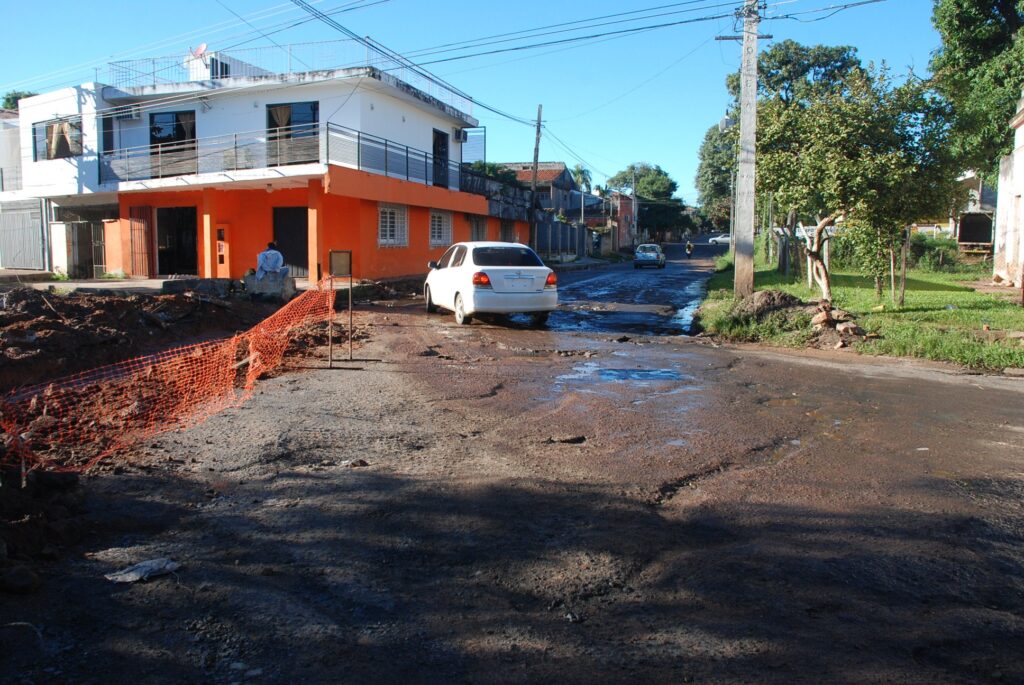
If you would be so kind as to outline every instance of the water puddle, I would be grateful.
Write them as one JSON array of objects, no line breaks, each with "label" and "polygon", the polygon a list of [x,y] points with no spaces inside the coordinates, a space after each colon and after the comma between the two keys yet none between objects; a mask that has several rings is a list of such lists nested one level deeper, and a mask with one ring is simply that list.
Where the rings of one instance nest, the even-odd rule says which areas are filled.
[{"label": "water puddle", "polygon": [[677,381],[690,378],[674,369],[614,368],[605,368],[594,362],[590,362],[580,365],[574,366],[572,373],[556,376],[556,381],[627,382]]}]

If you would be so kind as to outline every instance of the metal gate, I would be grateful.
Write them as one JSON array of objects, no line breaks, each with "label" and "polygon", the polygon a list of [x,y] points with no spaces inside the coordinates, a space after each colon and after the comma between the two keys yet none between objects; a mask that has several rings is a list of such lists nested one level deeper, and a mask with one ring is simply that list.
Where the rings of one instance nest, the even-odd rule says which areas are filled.
[{"label": "metal gate", "polygon": [[150,230],[152,219],[152,208],[148,206],[137,206],[129,208],[130,226],[130,246],[131,250],[130,261],[131,275],[148,277],[152,274],[150,257],[152,241]]},{"label": "metal gate", "polygon": [[34,269],[42,270],[46,268],[46,251],[45,226],[43,222],[42,200],[25,200],[0,203],[0,267],[7,268]]}]

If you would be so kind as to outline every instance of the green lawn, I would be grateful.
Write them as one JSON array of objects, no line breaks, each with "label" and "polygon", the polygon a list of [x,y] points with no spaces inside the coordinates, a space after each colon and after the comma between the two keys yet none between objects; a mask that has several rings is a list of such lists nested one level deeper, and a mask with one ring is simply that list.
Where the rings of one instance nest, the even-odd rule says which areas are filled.
[{"label": "green lawn", "polygon": [[[905,307],[894,309],[887,290],[881,302],[877,301],[872,279],[855,273],[837,272],[832,275],[834,304],[852,313],[863,328],[880,336],[857,344],[858,351],[869,354],[917,357],[954,362],[971,368],[996,370],[1008,367],[1024,367],[1024,340],[999,338],[1005,333],[1024,331],[1024,311],[1017,298],[1011,299],[976,292],[963,285],[964,281],[975,281],[985,276],[981,273],[942,273],[911,271],[908,275]],[[725,267],[709,281],[708,295],[699,315],[699,323],[706,331],[734,339],[759,341],[779,345],[802,345],[812,336],[806,317],[768,316],[765,321],[753,322],[732,315],[732,269]],[[806,283],[792,283],[772,269],[763,268],[755,274],[756,288],[782,290],[809,302],[820,298],[820,291],[806,288]],[[885,305],[885,311],[873,311],[880,303]]]}]

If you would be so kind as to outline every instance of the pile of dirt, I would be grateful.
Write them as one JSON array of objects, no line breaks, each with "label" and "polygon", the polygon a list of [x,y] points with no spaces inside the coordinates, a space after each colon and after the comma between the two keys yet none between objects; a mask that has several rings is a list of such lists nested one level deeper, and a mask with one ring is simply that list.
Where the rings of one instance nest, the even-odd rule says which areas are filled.
[{"label": "pile of dirt", "polygon": [[237,298],[225,300],[189,292],[170,295],[116,295],[81,293],[59,294],[29,289],[18,289],[0,293],[0,391],[31,384],[175,346],[226,336],[245,329],[269,315],[275,306]]},{"label": "pile of dirt", "polygon": [[738,303],[733,312],[735,316],[744,316],[760,320],[768,313],[784,309],[806,308],[808,305],[796,297],[786,292],[774,290],[757,291],[750,297],[744,299]]}]

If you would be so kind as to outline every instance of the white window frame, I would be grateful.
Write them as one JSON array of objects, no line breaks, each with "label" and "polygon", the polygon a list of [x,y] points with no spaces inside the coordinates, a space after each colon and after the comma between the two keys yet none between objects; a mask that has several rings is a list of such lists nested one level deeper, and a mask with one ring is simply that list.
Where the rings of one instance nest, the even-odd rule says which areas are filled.
[{"label": "white window frame", "polygon": [[380,204],[378,214],[378,244],[382,247],[404,247],[408,245],[408,218],[407,207],[400,205],[394,205]]},{"label": "white window frame", "polygon": [[470,239],[475,241],[478,240],[482,241],[487,239],[487,221],[486,217],[475,215],[470,215],[468,218],[471,234]]},{"label": "white window frame", "polygon": [[452,244],[452,216],[450,212],[445,212],[431,209],[429,223],[429,244],[431,248],[440,247],[445,247]]}]

